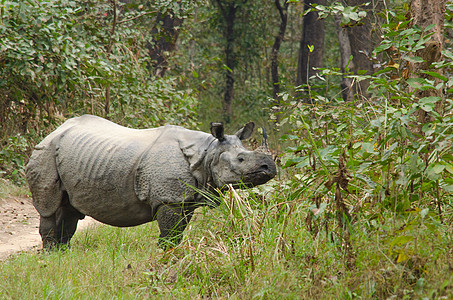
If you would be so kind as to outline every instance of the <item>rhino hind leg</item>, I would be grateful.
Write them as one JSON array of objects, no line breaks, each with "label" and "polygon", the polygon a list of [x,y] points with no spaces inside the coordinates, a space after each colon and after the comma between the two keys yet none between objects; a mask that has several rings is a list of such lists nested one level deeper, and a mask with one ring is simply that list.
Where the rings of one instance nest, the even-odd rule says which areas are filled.
[{"label": "rhino hind leg", "polygon": [[185,209],[181,207],[174,207],[167,205],[162,205],[158,211],[157,216],[157,220],[159,227],[160,231],[160,235],[158,243],[159,247],[165,250],[174,247],[179,244],[182,238],[183,232],[190,220],[193,214],[193,209]]},{"label": "rhino hind leg", "polygon": [[46,217],[40,216],[40,221],[39,232],[42,238],[43,246],[44,249],[48,249],[49,250],[57,246],[58,242],[56,236],[56,215],[54,214],[49,217]]}]

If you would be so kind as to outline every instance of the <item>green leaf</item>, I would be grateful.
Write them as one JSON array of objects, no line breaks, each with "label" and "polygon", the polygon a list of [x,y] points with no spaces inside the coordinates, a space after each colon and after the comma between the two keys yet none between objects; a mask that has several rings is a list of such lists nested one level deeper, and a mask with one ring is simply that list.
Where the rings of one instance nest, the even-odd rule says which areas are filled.
[{"label": "green leaf", "polygon": [[358,173],[354,175],[357,177],[356,178],[364,182],[373,189],[376,187],[376,183],[370,179],[370,178],[362,174]]},{"label": "green leaf", "polygon": [[451,164],[447,164],[445,167],[445,168],[449,173],[453,174],[453,165]]},{"label": "green leaf", "polygon": [[435,27],[437,25],[433,24],[431,24],[427,26],[424,30],[425,32],[429,31]]},{"label": "green leaf", "polygon": [[400,263],[406,261],[408,258],[409,260],[409,256],[404,252],[402,252],[398,254],[397,261],[395,262]]},{"label": "green leaf", "polygon": [[285,141],[288,140],[298,140],[299,138],[298,136],[289,134],[285,134],[280,138]]},{"label": "green leaf", "polygon": [[423,60],[422,58],[418,56],[413,56],[415,57],[405,55],[401,58],[412,63],[419,63],[424,62],[424,58]]},{"label": "green leaf", "polygon": [[446,82],[447,80],[448,82],[448,78],[442,75],[437,72],[430,71],[426,71],[422,70],[421,72],[425,74],[429,75],[442,80]]},{"label": "green leaf", "polygon": [[445,169],[445,165],[441,164],[435,164],[431,169],[435,174],[439,174],[440,173]]},{"label": "green leaf", "polygon": [[446,154],[442,156],[442,159],[445,161],[449,161],[453,162],[453,155],[451,154]]},{"label": "green leaf", "polygon": [[425,80],[422,78],[408,78],[406,82],[413,88],[418,89],[422,87],[425,83]]},{"label": "green leaf", "polygon": [[438,180],[440,177],[439,173],[440,174],[445,169],[445,165],[437,163],[438,164],[433,164],[429,165],[426,171],[426,175],[429,179],[434,180]]},{"label": "green leaf", "polygon": [[430,89],[435,89],[434,82],[428,80],[423,78],[410,78],[405,81],[414,89],[419,89],[423,91]]},{"label": "green leaf", "polygon": [[442,189],[446,191],[446,192],[453,193],[453,184],[451,185],[446,185],[442,186]]},{"label": "green leaf", "polygon": [[430,103],[426,103],[428,104],[420,104],[419,107],[423,110],[427,112],[432,112],[434,108],[434,105]]},{"label": "green leaf", "polygon": [[378,54],[379,53],[388,49],[392,46],[390,43],[382,44],[381,42],[381,46],[380,44],[378,47],[377,46],[375,50]]},{"label": "green leaf", "polygon": [[399,35],[402,36],[410,36],[418,32],[413,28],[411,28],[401,31]]},{"label": "green leaf", "polygon": [[310,159],[308,157],[304,157],[304,159],[298,163],[297,164],[295,167],[296,168],[302,168],[310,165]]},{"label": "green leaf", "polygon": [[434,107],[435,107],[435,103],[441,100],[441,98],[436,96],[428,96],[430,97],[425,97],[421,98],[418,102],[420,106],[420,108],[426,111],[427,112],[433,111]]},{"label": "green leaf", "polygon": [[406,244],[412,241],[415,238],[412,236],[408,236],[400,235],[402,236],[398,236],[391,241],[390,244],[390,248],[392,248],[395,246],[401,246]]},{"label": "green leaf", "polygon": [[306,158],[304,157],[298,157],[294,158],[288,159],[283,167],[284,168],[292,167],[293,166],[301,162]]},{"label": "green leaf", "polygon": [[386,160],[390,155],[393,151],[394,150],[397,148],[398,144],[398,142],[393,143],[386,151],[385,151],[383,156],[382,159],[382,160]]}]

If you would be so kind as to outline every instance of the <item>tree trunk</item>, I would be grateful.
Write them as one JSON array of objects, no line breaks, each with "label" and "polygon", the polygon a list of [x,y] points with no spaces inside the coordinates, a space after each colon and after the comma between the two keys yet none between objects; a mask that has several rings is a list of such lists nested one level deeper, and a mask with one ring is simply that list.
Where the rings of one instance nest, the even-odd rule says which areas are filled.
[{"label": "tree trunk", "polygon": [[[370,55],[373,50],[372,28],[371,23],[372,17],[372,13],[370,10],[366,17],[362,19],[362,24],[357,25],[350,27],[347,29],[350,42],[350,47],[353,57],[354,67],[350,69],[356,74],[360,71],[366,71],[365,74],[370,75],[374,73],[373,64],[370,59]],[[359,97],[368,97],[367,90],[370,84],[369,80],[364,80],[353,86],[353,93]],[[347,4],[351,6],[360,6],[371,1],[367,0],[348,0]]]},{"label": "tree trunk", "polygon": [[226,84],[224,98],[224,104],[223,108],[224,114],[224,119],[226,123],[229,123],[232,117],[233,111],[232,104],[233,106],[234,90],[234,69],[236,60],[234,50],[235,37],[234,34],[234,23],[236,16],[236,8],[234,4],[228,6],[227,11],[225,16],[226,26],[225,35],[226,39],[225,56],[226,68],[227,66],[226,75]]},{"label": "tree trunk", "polygon": [[[433,33],[430,39],[425,43],[423,48],[416,51],[415,55],[423,59],[423,62],[417,63],[408,63],[409,77],[416,78],[422,78],[434,81],[434,87],[443,82],[438,78],[422,72],[428,70],[443,75],[443,68],[433,68],[431,64],[441,61],[444,39],[444,22],[446,6],[446,0],[411,0],[409,12],[412,27],[422,28],[424,36],[428,33]],[[419,100],[425,97],[436,97],[439,99],[435,104],[434,111],[442,116],[444,99],[443,91],[440,87],[439,89],[428,89],[424,90],[418,89],[414,91],[414,97]],[[415,129],[423,138],[423,124],[434,121],[434,116],[423,109],[419,108],[417,118],[417,124]],[[436,198],[436,202],[441,223],[443,223],[441,204],[441,200],[438,195]],[[424,159],[427,167],[429,163],[429,153],[425,153]],[[434,27],[426,32],[426,27],[434,24]],[[430,144],[428,149],[434,149],[434,145]],[[413,88],[408,90],[413,93]]]},{"label": "tree trunk", "polygon": [[[344,75],[347,66],[349,70],[354,70],[354,64],[353,60],[349,61],[352,54],[350,42],[348,34],[346,29],[341,26],[341,16],[336,14],[335,18],[335,22],[340,48],[340,56],[341,70]],[[352,101],[354,93],[352,86],[352,79],[347,77],[343,75],[341,86],[342,97],[344,101]]]},{"label": "tree trunk", "polygon": [[216,0],[217,5],[225,23],[223,34],[226,41],[225,52],[226,78],[225,92],[223,106],[223,118],[226,123],[230,122],[233,115],[234,84],[234,69],[236,64],[235,45],[235,39],[236,35],[234,30],[234,26],[236,18],[236,14],[240,6],[245,4],[248,0],[234,1],[228,1]]},{"label": "tree trunk", "polygon": [[278,53],[285,34],[287,23],[287,16],[289,3],[285,0],[284,2],[284,6],[282,7],[279,0],[275,0],[275,4],[278,10],[281,20],[278,34],[275,38],[270,57],[271,65],[271,73],[273,90],[273,94],[274,104],[276,107],[276,120],[278,124],[280,121],[280,116],[279,112],[280,108],[280,83],[278,65]]},{"label": "tree trunk", "polygon": [[159,12],[156,19],[156,24],[151,31],[152,41],[147,43],[146,47],[147,47],[151,62],[149,66],[155,76],[159,77],[163,77],[168,68],[168,63],[167,59],[168,53],[175,51],[176,43],[179,33],[179,26],[183,24],[183,19],[178,18],[172,13],[163,14]]},{"label": "tree trunk", "polygon": [[[440,61],[442,57],[444,25],[444,18],[446,6],[446,0],[412,0],[410,7],[410,11],[411,25],[424,29],[428,26],[433,24],[436,26],[428,32],[434,32],[430,40],[425,43],[424,48],[416,51],[415,55],[422,58],[425,61],[418,63],[409,63],[408,68],[410,77],[417,78],[423,78],[435,81],[435,85],[439,84],[442,80],[421,72],[424,70],[434,71],[442,75],[444,69],[435,69],[431,67],[432,63]],[[423,90],[417,89],[414,95],[417,99],[431,96],[443,98],[443,94],[441,89],[431,89]],[[422,134],[422,127],[424,123],[430,121],[430,117],[426,111],[420,109],[418,117],[418,132]],[[435,103],[435,111],[440,114],[442,113],[443,100]]]},{"label": "tree trunk", "polygon": [[[312,11],[304,16],[303,21],[302,37],[300,43],[297,71],[296,85],[299,86],[303,84],[307,84],[309,78],[317,73],[313,68],[322,66],[322,62],[324,46],[324,38],[325,34],[324,25],[324,20],[319,20],[317,11]],[[314,4],[325,5],[325,0],[305,0],[304,2],[305,10],[309,9]],[[311,53],[309,47],[313,49]]]}]

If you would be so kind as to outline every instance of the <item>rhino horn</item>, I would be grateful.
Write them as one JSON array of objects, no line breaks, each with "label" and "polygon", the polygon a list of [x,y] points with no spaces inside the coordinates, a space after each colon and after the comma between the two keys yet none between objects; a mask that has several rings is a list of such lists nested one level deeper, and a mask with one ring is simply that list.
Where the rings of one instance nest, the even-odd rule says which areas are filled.
[{"label": "rhino horn", "polygon": [[213,136],[219,140],[219,141],[223,141],[225,140],[224,133],[224,128],[222,123],[217,123],[211,122],[210,125],[210,130]]},{"label": "rhino horn", "polygon": [[270,155],[271,153],[268,146],[268,142],[267,137],[268,139],[267,133],[264,127],[262,127],[263,137],[262,145],[255,149],[255,152],[258,152],[268,154]]},{"label": "rhino horn", "polygon": [[268,139],[267,133],[263,125],[262,129],[263,133],[263,139],[262,146],[266,147],[267,150],[268,148],[268,144],[267,137]]}]

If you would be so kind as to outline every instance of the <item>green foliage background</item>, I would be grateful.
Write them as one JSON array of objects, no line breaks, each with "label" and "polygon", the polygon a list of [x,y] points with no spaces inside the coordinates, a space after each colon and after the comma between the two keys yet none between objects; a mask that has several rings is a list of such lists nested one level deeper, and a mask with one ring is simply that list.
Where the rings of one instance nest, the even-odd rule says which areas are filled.
[{"label": "green foliage background", "polygon": [[[128,126],[142,128],[162,125],[167,123],[179,124],[194,128],[198,123],[196,116],[198,101],[193,89],[178,86],[179,77],[153,78],[147,69],[148,60],[145,47],[149,24],[137,17],[156,11],[156,7],[133,6],[137,9],[129,9],[123,4],[116,9],[121,12],[121,20],[113,29],[112,8],[110,1],[62,1],[1,1],[0,42],[0,121],[2,125],[0,140],[2,147],[0,154],[1,171],[20,183],[21,171],[32,146],[68,117],[87,113],[105,116],[114,121]],[[109,114],[107,116],[104,106],[107,88],[111,95]]]}]

